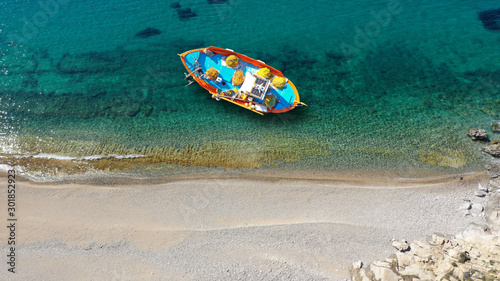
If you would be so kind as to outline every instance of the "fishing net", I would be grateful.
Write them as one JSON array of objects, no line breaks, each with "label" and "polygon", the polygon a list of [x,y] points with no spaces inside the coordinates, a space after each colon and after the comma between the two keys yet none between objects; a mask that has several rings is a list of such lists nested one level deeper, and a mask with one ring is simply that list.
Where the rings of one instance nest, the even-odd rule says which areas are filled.
[{"label": "fishing net", "polygon": [[286,79],[282,77],[276,77],[272,80],[272,84],[275,88],[282,89],[285,87],[286,83]]},{"label": "fishing net", "polygon": [[245,78],[243,71],[239,70],[234,72],[232,79],[232,84],[236,86],[240,86],[244,82]]},{"label": "fishing net", "polygon": [[238,57],[234,56],[236,55],[231,55],[226,58],[226,65],[229,67],[236,67],[238,65],[239,61]]},{"label": "fishing net", "polygon": [[277,100],[275,96],[273,95],[267,95],[264,100],[265,105],[269,108],[273,108],[275,105]]},{"label": "fishing net", "polygon": [[272,73],[271,72],[268,68],[265,67],[258,70],[260,71],[257,72],[257,76],[258,75],[264,78],[268,79],[272,77]]},{"label": "fishing net", "polygon": [[215,81],[217,78],[219,74],[219,72],[215,69],[212,67],[206,71],[205,75],[206,75],[208,79]]}]

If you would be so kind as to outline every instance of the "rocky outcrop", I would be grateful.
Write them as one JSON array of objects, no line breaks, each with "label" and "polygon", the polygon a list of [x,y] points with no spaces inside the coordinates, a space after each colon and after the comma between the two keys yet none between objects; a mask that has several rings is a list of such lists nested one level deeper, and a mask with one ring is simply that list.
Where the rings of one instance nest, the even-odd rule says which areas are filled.
[{"label": "rocky outcrop", "polygon": [[449,237],[439,234],[433,234],[427,242],[415,241],[411,243],[404,241],[393,241],[393,245],[396,251],[392,256],[382,261],[376,261],[365,267],[361,261],[353,263],[351,270],[352,281],[366,281],[433,280],[500,280],[500,189],[499,166],[492,165],[488,167],[490,178],[488,185],[479,185],[478,190],[481,197],[488,196],[488,203],[485,208],[481,205],[467,202],[460,208],[464,211],[478,213],[486,217],[483,225],[472,224],[464,231],[454,237]]},{"label": "rocky outcrop", "polygon": [[484,129],[474,128],[473,129],[469,129],[467,133],[472,139],[473,140],[488,140],[488,136],[485,130]]},{"label": "rocky outcrop", "polygon": [[500,242],[498,235],[492,234],[486,226],[473,226],[454,238],[450,239],[435,233],[427,243],[415,241],[409,245],[409,251],[398,251],[389,258],[382,261],[377,261],[364,268],[361,262],[353,263],[352,272],[352,281],[371,280],[383,281],[392,280],[396,281],[403,280],[498,280],[500,276]]},{"label": "rocky outcrop", "polygon": [[483,148],[483,152],[484,151],[491,155],[495,157],[500,157],[500,142],[498,141],[492,141],[488,146]]},{"label": "rocky outcrop", "polygon": [[496,133],[500,133],[500,122],[498,123],[496,123],[491,126],[491,130]]}]

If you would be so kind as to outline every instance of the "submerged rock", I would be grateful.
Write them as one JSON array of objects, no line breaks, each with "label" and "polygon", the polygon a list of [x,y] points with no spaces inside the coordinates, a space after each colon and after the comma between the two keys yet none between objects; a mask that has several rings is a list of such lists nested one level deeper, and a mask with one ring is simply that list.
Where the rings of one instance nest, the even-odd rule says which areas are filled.
[{"label": "submerged rock", "polygon": [[122,57],[120,52],[110,52],[102,53],[93,52],[89,53],[75,55],[65,54],[62,59],[58,64],[57,67],[60,72],[65,74],[86,73],[91,73],[106,72],[115,71],[122,68],[124,63],[123,57]]},{"label": "submerged rock", "polygon": [[483,152],[484,151],[495,157],[500,157],[500,142],[498,141],[492,141],[490,145],[484,148],[483,147]]},{"label": "submerged rock", "polygon": [[487,165],[486,168],[488,173],[492,179],[496,178],[500,178],[500,165],[496,165],[490,164],[491,165]]},{"label": "submerged rock", "polygon": [[500,133],[500,123],[496,123],[498,124],[493,124],[491,127],[491,129],[493,132]]},{"label": "submerged rock", "polygon": [[178,16],[180,20],[187,20],[189,19],[197,16],[198,15],[189,8],[179,8],[177,11]]},{"label": "submerged rock", "polygon": [[140,38],[146,38],[154,36],[159,35],[162,33],[161,31],[155,28],[153,28],[149,27],[145,29],[137,33],[136,33],[135,37]]},{"label": "submerged rock", "polygon": [[340,53],[332,52],[326,52],[325,54],[327,58],[337,65],[338,66],[342,65],[344,62],[348,61],[349,58]]},{"label": "submerged rock", "polygon": [[471,140],[487,140],[488,138],[486,131],[483,129],[475,128],[473,129],[469,129],[467,134],[473,139]]},{"label": "submerged rock", "polygon": [[170,8],[177,9],[181,8],[181,6],[179,2],[175,2],[171,4],[170,3]]},{"label": "submerged rock", "polygon": [[500,31],[500,9],[494,9],[496,10],[491,10],[483,11],[478,14],[478,16],[483,25],[486,30],[493,31]]}]

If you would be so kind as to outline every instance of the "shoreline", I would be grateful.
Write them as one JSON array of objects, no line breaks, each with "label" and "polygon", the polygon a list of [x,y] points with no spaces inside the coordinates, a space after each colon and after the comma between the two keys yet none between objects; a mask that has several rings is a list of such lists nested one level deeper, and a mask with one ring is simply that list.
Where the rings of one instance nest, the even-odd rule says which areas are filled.
[{"label": "shoreline", "polygon": [[[50,181],[37,181],[21,174],[16,174],[18,180],[25,182],[30,182],[36,184],[72,184],[91,185],[95,186],[102,185],[126,185],[149,184],[156,185],[167,183],[183,181],[210,180],[242,180],[265,181],[271,182],[278,181],[299,181],[322,182],[329,182],[361,185],[365,184],[381,186],[393,184],[400,184],[408,186],[422,184],[432,184],[451,183],[456,181],[469,180],[476,180],[487,177],[487,171],[460,173],[440,173],[424,170],[412,173],[412,177],[401,177],[402,171],[395,171],[386,169],[382,170],[350,170],[336,171],[314,170],[283,170],[260,169],[251,171],[225,170],[224,171],[181,174],[157,177],[144,177],[140,178],[134,175],[127,175],[119,173],[109,173],[93,175],[81,175]],[[0,177],[7,177],[7,173],[0,170]]]}]

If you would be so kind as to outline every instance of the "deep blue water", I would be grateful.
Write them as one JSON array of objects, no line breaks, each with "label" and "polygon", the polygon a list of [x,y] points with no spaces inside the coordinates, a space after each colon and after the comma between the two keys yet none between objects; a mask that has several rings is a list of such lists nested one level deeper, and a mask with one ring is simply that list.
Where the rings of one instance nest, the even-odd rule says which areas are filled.
[{"label": "deep blue water", "polygon": [[[478,17],[479,12],[500,8],[498,1],[314,1],[276,1],[258,2],[229,0],[224,4],[211,4],[207,1],[179,1],[182,10],[170,6],[175,1],[99,1],[44,0],[38,1],[5,1],[0,4],[1,42],[0,75],[0,163],[14,165],[37,179],[59,178],[69,174],[82,175],[93,171],[126,173],[135,176],[166,176],[177,173],[224,172],[228,169],[254,170],[259,169],[339,171],[344,170],[389,170],[400,176],[412,175],[412,171],[427,171],[431,174],[476,172],[493,159],[479,150],[487,143],[472,142],[466,135],[468,129],[478,127],[486,129],[492,140],[500,138],[488,128],[500,118],[500,32],[486,28]],[[280,70],[297,86],[302,100],[310,106],[283,114],[260,116],[228,103],[216,102],[198,85],[184,86],[184,68],[177,54],[187,50],[211,45],[228,48],[261,60]],[[147,28],[157,28],[161,34],[145,38],[137,37],[137,33]]]}]

